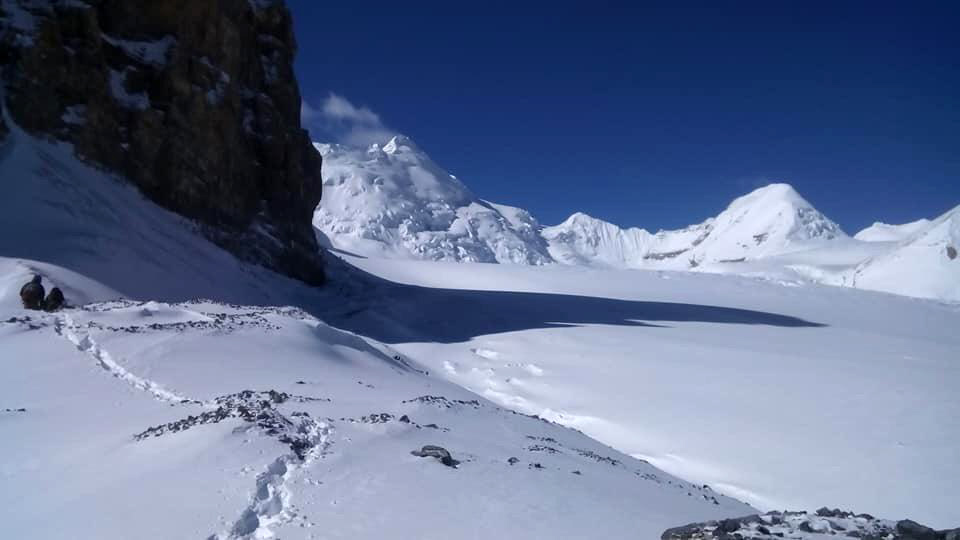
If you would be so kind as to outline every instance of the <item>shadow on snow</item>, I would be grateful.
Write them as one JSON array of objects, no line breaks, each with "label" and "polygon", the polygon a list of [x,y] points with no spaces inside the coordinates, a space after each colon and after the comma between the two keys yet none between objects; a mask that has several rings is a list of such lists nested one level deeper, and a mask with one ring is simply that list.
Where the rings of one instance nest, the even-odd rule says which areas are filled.
[{"label": "shadow on snow", "polygon": [[352,309],[322,316],[330,324],[365,335],[384,343],[427,341],[447,343],[467,341],[477,336],[531,329],[587,325],[612,325],[657,328],[665,328],[676,322],[696,322],[720,324],[761,325],[795,328],[813,328],[825,325],[785,315],[734,308],[682,303],[624,300],[562,294],[429,288],[382,281],[366,294],[366,301]]}]

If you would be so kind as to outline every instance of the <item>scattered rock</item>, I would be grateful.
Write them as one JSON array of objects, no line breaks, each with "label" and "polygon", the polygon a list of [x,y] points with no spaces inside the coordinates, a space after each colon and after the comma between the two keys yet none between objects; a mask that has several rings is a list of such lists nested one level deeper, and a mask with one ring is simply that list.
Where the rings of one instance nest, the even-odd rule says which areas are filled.
[{"label": "scattered rock", "polygon": [[938,540],[937,532],[933,529],[922,525],[911,520],[902,520],[896,523],[896,532],[905,540]]},{"label": "scattered rock", "polygon": [[[260,392],[247,390],[215,398],[209,405],[216,405],[217,409],[203,412],[198,415],[190,415],[183,419],[150,428],[134,436],[135,440],[139,441],[187,430],[197,426],[217,423],[230,419],[239,419],[254,425],[265,435],[276,437],[285,444],[302,460],[314,449],[318,440],[317,435],[320,429],[320,423],[314,421],[307,412],[294,412],[287,416],[277,410],[277,405],[289,402],[300,403],[326,401],[321,399],[302,396],[296,396],[272,390]],[[200,403],[188,401],[186,403]]]},{"label": "scattered rock", "polygon": [[415,403],[432,404],[442,408],[453,408],[459,406],[465,406],[475,408],[480,408],[480,403],[476,400],[451,400],[442,396],[436,396],[424,395],[410,400],[406,400],[401,403]]},{"label": "scattered rock", "polygon": [[754,540],[773,540],[783,538],[808,538],[810,534],[818,537],[831,535],[868,540],[960,540],[960,529],[938,531],[909,520],[896,522],[874,518],[866,514],[855,514],[851,512],[823,507],[814,513],[800,512],[769,512],[765,514],[691,524],[666,530],[661,537],[662,540],[737,540],[747,538]]},{"label": "scattered rock", "polygon": [[953,260],[957,258],[958,254],[957,248],[953,246],[947,246],[946,249],[946,253],[947,257],[951,260]]},{"label": "scattered rock", "polygon": [[853,512],[848,512],[837,509],[830,509],[826,507],[822,507],[816,511],[816,515],[821,517],[838,518],[845,518],[853,516]]}]

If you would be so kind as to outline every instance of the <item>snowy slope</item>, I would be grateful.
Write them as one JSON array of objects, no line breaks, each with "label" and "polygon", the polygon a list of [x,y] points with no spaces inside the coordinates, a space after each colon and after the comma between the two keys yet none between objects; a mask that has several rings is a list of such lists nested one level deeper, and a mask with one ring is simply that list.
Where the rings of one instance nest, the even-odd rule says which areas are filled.
[{"label": "snowy slope", "polygon": [[914,296],[955,300],[960,300],[960,205],[928,224],[897,244],[893,250],[867,260],[851,271],[845,278],[851,286]]},{"label": "snowy slope", "polygon": [[916,221],[899,225],[893,225],[880,222],[876,222],[872,225],[858,232],[854,237],[855,239],[870,242],[896,242],[901,241],[914,234],[928,227],[931,221],[927,219],[921,219]]},{"label": "snowy slope", "polygon": [[[654,538],[675,524],[750,513],[754,509],[699,485],[692,485],[564,427],[506,410],[434,375],[381,344],[331,327],[297,309],[194,301],[175,304],[124,300],[90,304],[56,314],[25,312],[13,292],[26,276],[18,264],[0,258],[0,429],[0,501],[6,534],[13,537],[97,539],[126,538],[586,538]],[[73,295],[98,297],[106,288],[67,270],[45,265],[43,271]],[[456,469],[410,453],[428,444],[446,447],[460,463]]]},{"label": "snowy slope", "polygon": [[457,261],[543,264],[551,261],[544,241],[538,236],[539,224],[525,210],[493,204],[477,198],[456,178],[443,170],[408,138],[398,135],[382,146],[375,144],[365,149],[325,144],[315,145],[323,156],[324,197],[314,216],[314,225],[333,247],[365,255]]},{"label": "snowy slope", "polygon": [[242,264],[233,256],[198,234],[195,224],[146,200],[136,189],[121,179],[76,161],[69,145],[41,141],[27,135],[8,119],[11,132],[0,144],[0,184],[5,194],[0,203],[0,255],[52,263],[106,284],[119,294],[143,298],[186,299],[198,297],[215,297],[235,301],[284,303],[294,296],[295,283],[259,267]]},{"label": "snowy slope", "polygon": [[[698,484],[692,484],[567,428],[503,408],[452,383],[379,342],[332,326],[290,304],[305,306],[334,321],[365,305],[359,291],[375,278],[331,272],[338,285],[318,291],[239,262],[195,233],[192,224],[151,204],[121,181],[75,161],[68,147],[35,140],[14,128],[0,150],[0,175],[6,195],[0,209],[0,361],[0,511],[7,536],[39,539],[204,538],[585,538],[653,538],[675,524],[751,513],[753,508]],[[47,288],[60,286],[72,307],[55,315],[21,309],[18,289],[37,272]],[[410,453],[427,445],[443,445],[460,463],[456,469]],[[517,228],[525,215],[505,207],[493,207]]]},{"label": "snowy slope", "polygon": [[960,306],[800,282],[788,287],[744,277],[688,272],[600,269],[554,265],[537,268],[497,265],[351,259],[355,265],[410,286],[406,288],[377,290],[369,308],[332,322],[389,343],[429,368],[499,404],[561,422],[665,470],[744,500],[762,509],[812,509],[827,505],[890,518],[908,517],[935,527],[955,527],[960,520],[960,495],[952,486],[960,471],[957,459],[960,369],[958,362]]}]

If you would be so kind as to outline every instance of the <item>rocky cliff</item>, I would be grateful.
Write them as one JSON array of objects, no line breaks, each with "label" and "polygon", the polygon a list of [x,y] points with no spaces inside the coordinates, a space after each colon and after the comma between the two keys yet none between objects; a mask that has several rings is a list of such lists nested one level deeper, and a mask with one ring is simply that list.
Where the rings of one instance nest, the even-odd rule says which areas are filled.
[{"label": "rocky cliff", "polygon": [[[296,47],[289,11],[281,0],[0,0],[0,65],[2,72],[4,116],[33,135],[71,142],[78,157],[129,179],[152,201],[198,222],[211,239],[246,260],[256,262],[311,284],[323,283],[323,268],[310,220],[321,195],[320,158],[299,122],[300,97],[292,66]],[[10,128],[0,123],[0,138]]]}]

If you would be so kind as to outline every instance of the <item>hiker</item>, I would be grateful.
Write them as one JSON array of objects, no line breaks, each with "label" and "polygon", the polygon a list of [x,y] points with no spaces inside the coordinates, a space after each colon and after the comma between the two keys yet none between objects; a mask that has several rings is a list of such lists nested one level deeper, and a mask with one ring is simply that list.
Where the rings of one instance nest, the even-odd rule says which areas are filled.
[{"label": "hiker", "polygon": [[44,300],[45,292],[44,288],[41,283],[42,279],[39,274],[35,274],[32,280],[21,288],[20,294],[23,306],[26,309],[40,310]]},{"label": "hiker", "polygon": [[45,299],[44,299],[42,307],[44,311],[51,312],[61,309],[64,305],[65,301],[63,293],[58,287],[54,287],[49,293]]}]

